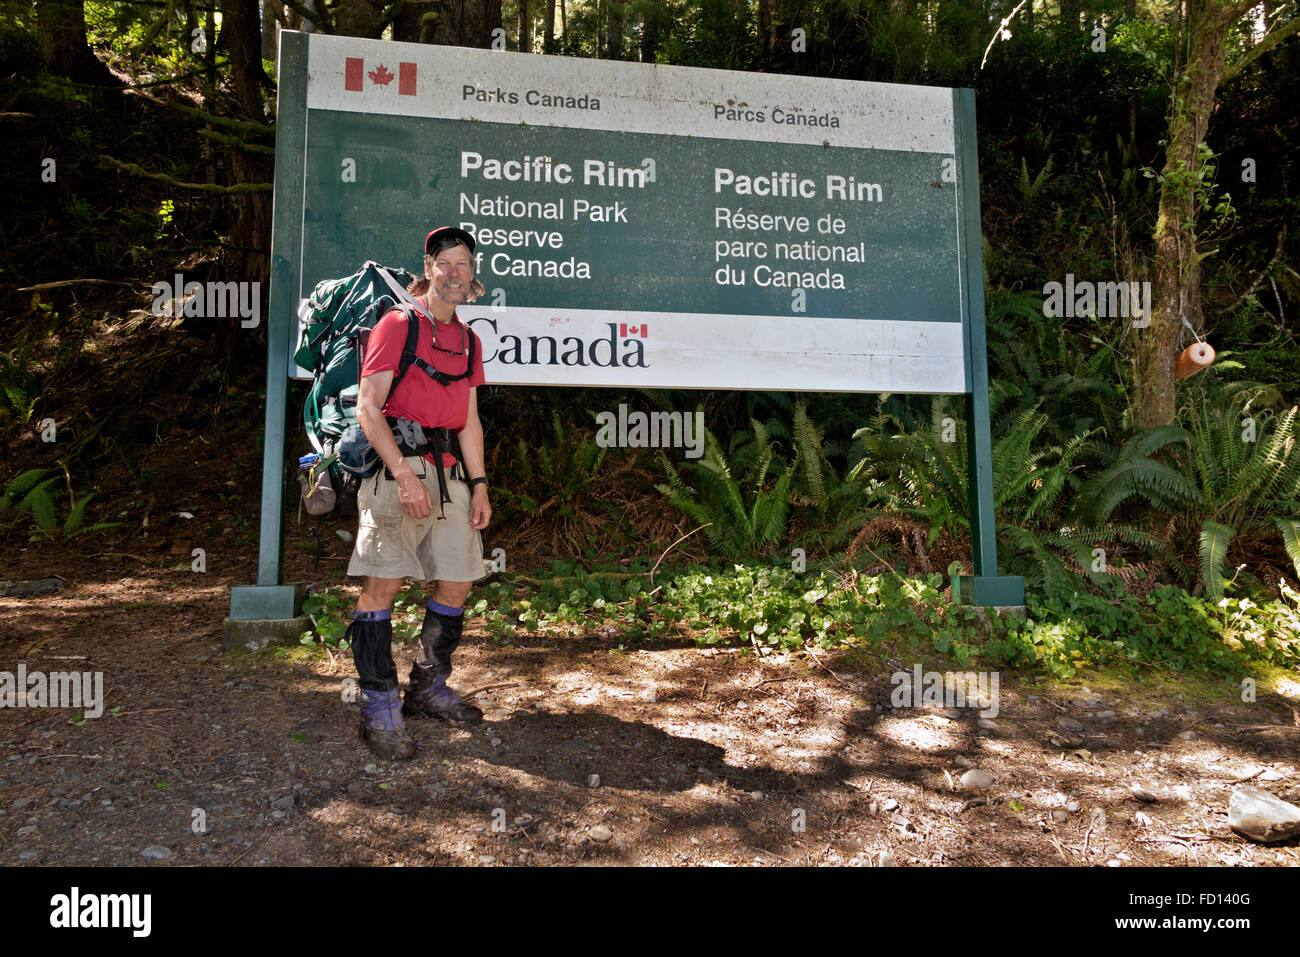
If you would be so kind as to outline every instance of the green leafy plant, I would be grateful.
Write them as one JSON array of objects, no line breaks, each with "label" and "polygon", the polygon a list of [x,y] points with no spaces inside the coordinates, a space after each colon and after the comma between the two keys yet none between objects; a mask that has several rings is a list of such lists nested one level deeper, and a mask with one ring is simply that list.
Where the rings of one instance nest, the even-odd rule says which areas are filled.
[{"label": "green leafy plant", "polygon": [[21,361],[15,358],[15,352],[0,352],[0,420],[11,417],[20,422],[26,422],[30,419],[36,403],[39,398],[39,389],[35,378],[22,365]]},{"label": "green leafy plant", "polygon": [[[1088,429],[1100,429],[1093,442],[1100,443],[1117,432],[1123,413],[1124,367],[1108,339],[1116,333],[1102,320],[1082,316],[1073,320],[1044,317],[1042,296],[1037,293],[1018,293],[999,290],[990,296],[988,320],[988,358],[996,392],[1004,398],[1004,422],[993,421],[994,433],[1026,410],[1037,405],[1048,416],[1047,431],[1059,444]],[[1090,325],[1081,329],[1068,327],[1069,323]],[[1099,444],[1094,451],[1104,454],[1107,447]]]},{"label": "green leafy plant", "polygon": [[[1086,430],[1058,445],[1039,441],[1050,418],[1036,405],[1019,413],[992,445],[993,485],[1000,543],[999,556],[1010,573],[1025,576],[1028,586],[1068,591],[1077,590],[1079,570],[1093,576],[1091,549],[1097,542],[1114,537],[1159,549],[1159,540],[1132,526],[1095,527],[1065,520],[1069,496],[1080,484],[1080,462],[1088,456],[1095,430]],[[969,534],[965,422],[955,419],[950,435],[941,425],[945,408],[941,399],[934,400],[936,427],[912,432],[875,433],[868,436],[867,448],[877,455],[869,467],[878,481],[872,493],[886,512],[927,524],[932,542],[940,533]],[[890,427],[896,424],[886,418],[872,427]],[[1005,401],[1006,395],[995,389],[994,402]]]},{"label": "green leafy plant", "polygon": [[[313,631],[305,631],[300,636],[300,644],[310,646],[319,642],[326,647],[338,651],[347,651],[351,643],[344,637],[353,620],[356,603],[355,595],[345,586],[339,585],[312,592],[302,603],[303,614],[312,616],[316,626]],[[421,591],[415,586],[409,586],[394,599],[391,622],[394,643],[403,644],[416,640],[421,629],[424,615],[424,601]]]},{"label": "green leafy plant", "polygon": [[[655,486],[680,510],[705,527],[704,533],[720,554],[732,560],[754,559],[765,555],[784,539],[789,509],[788,497],[795,469],[794,462],[784,467],[777,461],[775,448],[761,424],[753,422],[757,451],[749,471],[738,481],[712,432],[706,431],[704,456],[691,465],[689,474],[695,485],[689,485],[665,454],[659,453],[660,462],[668,478],[668,483]],[[769,483],[769,475],[774,472],[776,478]]]},{"label": "green leafy plant", "polygon": [[606,468],[608,449],[600,446],[595,436],[583,429],[565,425],[559,410],[552,410],[550,434],[529,438],[520,438],[493,491],[505,519],[513,513],[525,520],[542,520],[550,526],[556,550],[581,551],[590,542],[603,521],[622,519],[617,510],[602,499],[610,489]]},{"label": "green leafy plant", "polygon": [[[1030,592],[1027,616],[980,622],[974,609],[949,602],[941,593],[945,577],[937,572],[923,577],[892,575],[847,577],[827,567],[812,567],[798,575],[786,567],[739,562],[722,568],[691,567],[659,572],[653,601],[646,591],[648,580],[642,574],[593,571],[556,564],[551,575],[494,583],[472,609],[505,637],[519,630],[624,641],[667,636],[703,645],[736,643],[791,648],[813,641],[825,648],[888,644],[930,648],[965,668],[981,661],[1068,677],[1091,665],[1140,662],[1172,671],[1198,670],[1240,676],[1256,661],[1288,665],[1300,660],[1300,595],[1291,590],[1287,602],[1256,603],[1228,598],[1221,606],[1173,586],[1156,587],[1143,597],[1126,590],[1118,580],[1103,577],[1094,591]],[[508,607],[511,612],[493,620],[494,607]]]},{"label": "green leafy plant", "polygon": [[803,511],[810,514],[804,525],[803,532],[812,544],[827,549],[843,546],[869,519],[870,491],[857,479],[866,461],[859,462],[843,480],[830,462],[823,448],[822,435],[808,416],[806,406],[801,401],[796,407],[794,417],[794,441],[797,454],[797,475],[799,487],[795,502],[807,506]]},{"label": "green leafy plant", "polygon": [[1279,400],[1276,391],[1252,382],[1221,383],[1210,373],[1202,373],[1202,382],[1189,386],[1178,416],[1184,427],[1168,426],[1140,432],[1127,442],[1114,463],[1091,479],[1080,492],[1078,506],[1089,521],[1105,521],[1124,500],[1135,498],[1171,515],[1184,552],[1193,550],[1198,557],[1199,574],[1208,595],[1217,602],[1225,596],[1229,547],[1237,540],[1245,550],[1279,533],[1283,548],[1300,577],[1300,453],[1295,452],[1297,406],[1276,414],[1268,408]]},{"label": "green leafy plant", "polygon": [[82,528],[87,507],[94,496],[92,492],[75,500],[63,522],[59,524],[54,500],[49,490],[58,480],[58,475],[43,478],[50,470],[32,469],[19,474],[6,485],[4,495],[0,497],[0,514],[11,511],[18,515],[26,513],[31,517],[33,534],[49,539],[61,537],[70,538],[80,534],[120,526],[121,522],[99,522],[87,528]]}]

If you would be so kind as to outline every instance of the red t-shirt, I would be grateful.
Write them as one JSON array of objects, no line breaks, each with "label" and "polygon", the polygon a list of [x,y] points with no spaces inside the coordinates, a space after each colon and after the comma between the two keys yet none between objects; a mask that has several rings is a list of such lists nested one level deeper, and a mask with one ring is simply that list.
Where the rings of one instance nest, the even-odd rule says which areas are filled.
[{"label": "red t-shirt", "polygon": [[[439,371],[449,375],[462,374],[466,369],[469,338],[474,338],[474,367],[471,375],[443,387],[413,365],[390,395],[382,410],[385,416],[411,419],[425,428],[447,428],[459,432],[466,424],[470,388],[483,384],[482,346],[476,334],[470,330],[455,316],[451,322],[438,323],[422,310],[417,310],[421,317],[416,352],[418,356]],[[361,373],[362,378],[377,372],[397,370],[406,339],[408,325],[405,315],[399,310],[392,310],[382,317],[370,333]],[[457,460],[448,452],[444,457],[444,466],[449,467]],[[437,346],[452,353],[433,349],[435,325]]]}]

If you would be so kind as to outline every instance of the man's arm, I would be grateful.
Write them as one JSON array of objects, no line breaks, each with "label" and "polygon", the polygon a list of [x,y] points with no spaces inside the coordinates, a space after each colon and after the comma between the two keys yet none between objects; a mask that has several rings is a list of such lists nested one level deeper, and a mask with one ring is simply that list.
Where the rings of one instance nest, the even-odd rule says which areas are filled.
[{"label": "man's arm", "polygon": [[[484,440],[482,426],[477,410],[476,386],[469,389],[468,408],[466,422],[458,437],[467,479],[485,476],[484,453]],[[472,488],[471,519],[471,526],[476,529],[486,528],[490,519],[491,512],[486,485],[479,483]]]},{"label": "man's arm", "polygon": [[360,380],[357,409],[357,421],[399,486],[399,500],[405,513],[412,518],[424,518],[431,514],[432,504],[428,491],[401,454],[382,411],[388,397],[394,373],[391,369],[366,375]]}]

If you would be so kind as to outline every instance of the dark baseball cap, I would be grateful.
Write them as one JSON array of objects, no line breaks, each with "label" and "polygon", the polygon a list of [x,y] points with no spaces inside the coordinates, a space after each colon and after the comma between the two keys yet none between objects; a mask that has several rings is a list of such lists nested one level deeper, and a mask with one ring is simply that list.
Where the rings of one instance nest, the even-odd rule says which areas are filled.
[{"label": "dark baseball cap", "polygon": [[472,253],[476,245],[474,238],[467,232],[456,227],[448,226],[443,226],[435,229],[428,234],[425,245],[425,254],[431,254],[434,243],[446,239],[453,239],[467,246]]}]

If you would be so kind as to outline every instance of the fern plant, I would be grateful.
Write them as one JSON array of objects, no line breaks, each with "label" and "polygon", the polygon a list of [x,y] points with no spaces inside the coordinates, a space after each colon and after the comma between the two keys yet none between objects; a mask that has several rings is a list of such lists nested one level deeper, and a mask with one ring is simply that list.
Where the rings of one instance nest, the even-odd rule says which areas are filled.
[{"label": "fern plant", "polygon": [[[1123,365],[1117,361],[1115,349],[1094,330],[1067,330],[1065,320],[1044,318],[1041,295],[1000,291],[991,296],[988,320],[988,355],[992,380],[1016,401],[1007,404],[1011,419],[1037,404],[1049,417],[1048,430],[1058,444],[1088,429],[1098,427],[1097,453],[1106,454],[1105,437],[1117,433],[1122,417]],[[993,419],[995,433],[1010,425],[1010,420]],[[1102,320],[1077,319],[1072,321],[1098,323]]]},{"label": "fern plant", "polygon": [[[1016,415],[1008,429],[994,440],[992,452],[994,498],[1000,544],[999,556],[1008,572],[1024,576],[1029,586],[1051,590],[1077,590],[1076,566],[1094,578],[1091,549],[1099,543],[1118,539],[1158,550],[1161,542],[1139,529],[1127,526],[1091,527],[1064,520],[1068,496],[1080,486],[1079,465],[1092,453],[1095,430],[1085,430],[1059,445],[1040,442],[1050,417],[1036,405]],[[965,422],[957,419],[953,434],[946,436],[939,429],[875,437],[870,446],[895,456],[872,466],[877,478],[884,478],[878,496],[889,512],[929,524],[932,541],[942,530],[969,534],[966,434]],[[996,405],[1006,397],[993,396]]]},{"label": "fern plant", "polygon": [[801,480],[798,501],[806,502],[811,518],[802,529],[813,545],[823,549],[833,549],[847,543],[870,518],[869,506],[875,491],[858,480],[867,460],[862,461],[841,479],[829,460],[824,447],[822,434],[813,423],[802,401],[795,408],[793,433],[796,452],[797,475]]},{"label": "fern plant", "polygon": [[[655,486],[681,511],[706,527],[703,532],[716,549],[729,560],[740,561],[764,558],[783,540],[788,522],[790,489],[795,470],[795,462],[783,467],[777,458],[775,446],[760,423],[755,421],[751,423],[755,438],[755,456],[748,471],[739,481],[733,476],[732,468],[712,432],[705,431],[705,449],[703,457],[690,465],[690,483],[662,452],[657,454],[669,482]],[[769,484],[769,476],[775,472],[775,480]]]},{"label": "fern plant", "polygon": [[1129,440],[1113,464],[1093,478],[1079,494],[1079,512],[1091,521],[1105,520],[1125,500],[1136,498],[1172,516],[1188,551],[1194,538],[1200,576],[1208,595],[1216,601],[1224,598],[1229,548],[1235,538],[1248,547],[1280,533],[1283,548],[1300,578],[1300,452],[1296,452],[1296,406],[1276,414],[1269,409],[1279,398],[1277,391],[1253,382],[1222,383],[1210,372],[1188,387],[1178,415],[1185,427],[1168,426],[1142,431]]},{"label": "fern plant", "polygon": [[4,496],[0,498],[0,513],[11,510],[20,514],[24,512],[30,514],[36,533],[47,536],[51,535],[56,527],[55,506],[48,490],[57,480],[57,476],[42,479],[50,470],[32,469],[19,474],[7,484]]},{"label": "fern plant", "polygon": [[1049,157],[1046,163],[1037,175],[1031,179],[1028,168],[1026,159],[1022,157],[1021,171],[1017,185],[1022,197],[1027,203],[1032,202],[1041,196],[1052,169],[1052,158]]},{"label": "fern plant", "polygon": [[35,378],[24,368],[22,359],[15,357],[15,352],[0,352],[0,419],[11,417],[22,423],[28,421],[39,398],[39,390]]},{"label": "fern plant", "polygon": [[32,469],[19,474],[6,485],[4,495],[0,497],[0,513],[12,511],[16,514],[29,513],[34,533],[44,538],[73,537],[84,532],[91,532],[119,526],[121,522],[101,522],[86,528],[82,527],[87,506],[94,497],[94,493],[89,493],[75,501],[62,524],[58,523],[55,504],[49,490],[58,479],[58,475],[43,479],[49,469]]},{"label": "fern plant", "polygon": [[550,435],[538,438],[519,439],[507,467],[499,470],[510,477],[498,484],[495,494],[505,509],[513,509],[530,519],[546,518],[569,548],[580,548],[600,519],[591,510],[604,506],[599,500],[599,480],[608,450],[600,446],[593,436],[579,428],[566,428],[558,410],[553,410]]}]

